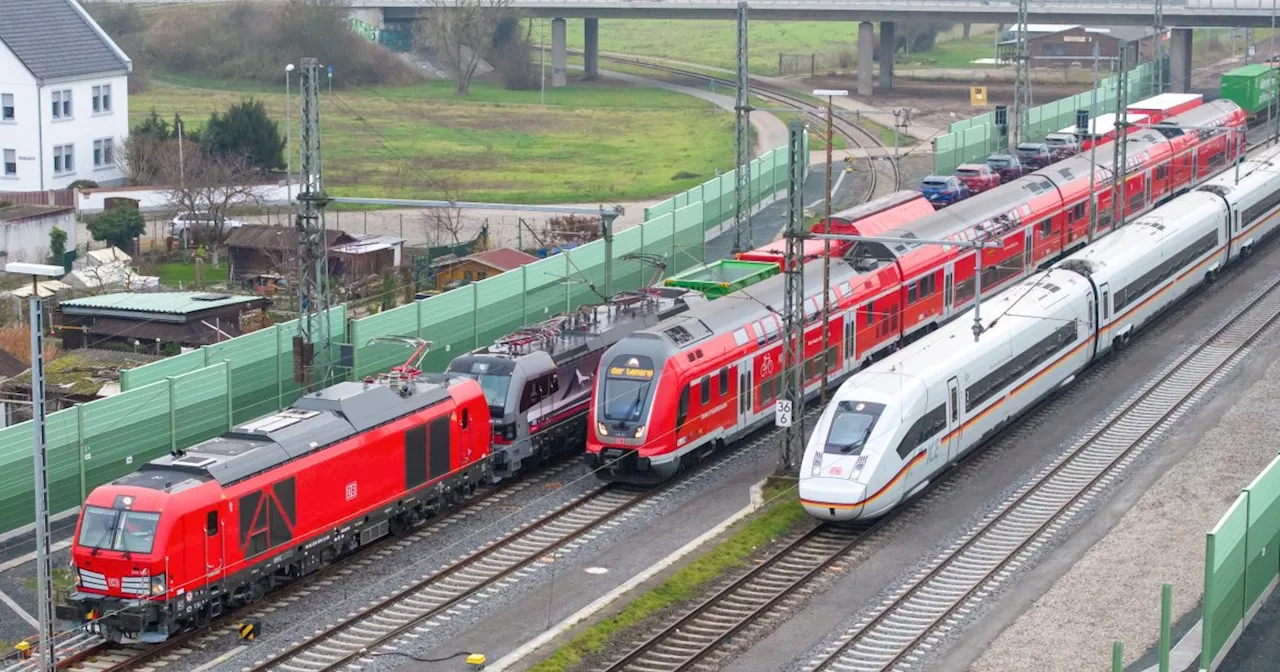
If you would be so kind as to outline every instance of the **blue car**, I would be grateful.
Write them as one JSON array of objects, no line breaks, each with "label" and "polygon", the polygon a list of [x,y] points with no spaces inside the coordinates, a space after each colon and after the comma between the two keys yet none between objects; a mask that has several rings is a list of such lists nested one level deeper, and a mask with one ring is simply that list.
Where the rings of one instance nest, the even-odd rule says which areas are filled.
[{"label": "blue car", "polygon": [[955,176],[942,176],[934,175],[928,177],[922,182],[921,189],[922,194],[937,208],[941,208],[966,198],[971,194],[965,184]]}]

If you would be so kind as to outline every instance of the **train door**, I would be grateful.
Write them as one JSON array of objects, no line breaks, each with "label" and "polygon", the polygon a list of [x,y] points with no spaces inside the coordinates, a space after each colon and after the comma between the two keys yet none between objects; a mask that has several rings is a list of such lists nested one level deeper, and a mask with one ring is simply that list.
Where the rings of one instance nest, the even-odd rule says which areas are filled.
[{"label": "train door", "polygon": [[752,392],[753,388],[751,384],[751,360],[749,359],[740,364],[739,379],[739,426],[746,426],[750,421],[750,417],[752,413]]},{"label": "train door", "polygon": [[1095,333],[1099,342],[1096,347],[1099,349],[1109,346],[1111,333],[1103,343],[1103,331],[1110,323],[1110,312],[1111,300],[1109,283],[1102,283],[1098,289],[1099,305],[1097,310],[1098,322]]},{"label": "train door", "polygon": [[1047,219],[1042,223],[1038,223],[1028,227],[1024,231],[1024,246],[1022,264],[1023,271],[1020,275],[1024,276],[1031,273],[1033,269],[1033,260],[1034,236],[1043,223],[1049,223],[1051,220]]},{"label": "train door", "polygon": [[954,278],[954,266],[947,266],[944,271],[944,316],[951,316],[954,300],[953,294]]},{"label": "train door", "polygon": [[205,575],[211,578],[220,573],[224,565],[223,530],[218,511],[214,509],[206,513],[204,530],[205,538]]},{"label": "train door", "polygon": [[953,377],[948,380],[947,387],[947,431],[939,446],[946,451],[948,461],[956,459],[961,451],[961,435],[962,415],[960,407],[958,381],[957,377]]}]

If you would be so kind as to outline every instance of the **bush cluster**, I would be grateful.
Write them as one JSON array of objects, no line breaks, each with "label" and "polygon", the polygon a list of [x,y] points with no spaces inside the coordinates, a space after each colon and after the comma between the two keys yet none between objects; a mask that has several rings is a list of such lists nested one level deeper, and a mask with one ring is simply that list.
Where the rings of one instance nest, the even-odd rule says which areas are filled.
[{"label": "bush cluster", "polygon": [[335,69],[334,86],[399,85],[416,82],[421,76],[406,62],[351,30],[344,7],[329,0],[290,0],[284,4],[240,2],[183,8],[142,14],[135,5],[89,5],[89,9],[102,27],[134,61],[135,73],[149,69],[213,79],[248,81],[283,85],[285,65],[308,55]]}]

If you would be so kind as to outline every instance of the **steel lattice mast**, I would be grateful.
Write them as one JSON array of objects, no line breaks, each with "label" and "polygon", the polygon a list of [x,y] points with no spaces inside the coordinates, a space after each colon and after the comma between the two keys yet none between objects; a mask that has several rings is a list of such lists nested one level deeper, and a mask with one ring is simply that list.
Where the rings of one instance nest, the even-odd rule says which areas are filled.
[{"label": "steel lattice mast", "polygon": [[330,293],[324,209],[328,202],[323,189],[320,143],[319,99],[321,68],[316,58],[302,58],[300,72],[301,137],[298,212],[295,220],[298,240],[298,284],[299,326],[294,341],[295,380],[306,391],[328,380],[331,360],[331,331],[329,321]]},{"label": "steel lattice mast", "polygon": [[735,194],[734,253],[754,248],[750,227],[750,187],[751,183],[750,166],[750,110],[748,60],[748,3],[739,1],[737,9],[737,74],[735,108],[736,113],[735,136],[736,169],[735,174]]},{"label": "steel lattice mast", "polygon": [[1016,125],[1015,132],[1008,136],[1012,139],[1010,150],[1023,140],[1032,103],[1032,93],[1029,69],[1030,58],[1028,53],[1027,32],[1027,24],[1028,0],[1019,0],[1017,19],[1015,57],[1015,73],[1013,114],[1008,123]]},{"label": "steel lattice mast", "polygon": [[1165,62],[1164,19],[1164,0],[1154,0],[1154,32],[1153,61],[1155,65],[1156,89],[1157,94],[1164,92],[1166,71]]},{"label": "steel lattice mast", "polygon": [[1128,58],[1126,45],[1121,41],[1118,52],[1119,66],[1117,76],[1115,134],[1113,145],[1113,159],[1114,187],[1112,191],[1112,231],[1123,226],[1127,207],[1127,190],[1126,186],[1127,168],[1127,136],[1129,124],[1126,114],[1128,94]]},{"label": "steel lattice mast", "polygon": [[804,232],[803,191],[807,156],[804,150],[804,127],[801,121],[794,120],[789,123],[788,212],[785,235],[785,271],[783,371],[783,390],[780,398],[791,402],[791,424],[784,428],[778,471],[789,476],[796,472],[796,464],[804,449],[804,422],[803,357],[805,320],[804,307],[804,273],[803,252]]}]

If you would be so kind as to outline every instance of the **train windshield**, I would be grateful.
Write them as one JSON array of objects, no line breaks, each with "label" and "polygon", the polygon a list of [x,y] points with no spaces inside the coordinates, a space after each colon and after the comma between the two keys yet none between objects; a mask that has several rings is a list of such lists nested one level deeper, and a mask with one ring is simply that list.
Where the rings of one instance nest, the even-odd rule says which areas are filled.
[{"label": "train windshield", "polygon": [[852,455],[860,455],[874,427],[884,409],[884,405],[866,402],[843,401],[838,403],[824,447],[824,452],[829,454]]},{"label": "train windshield", "polygon": [[641,356],[622,356],[614,359],[605,372],[605,381],[601,406],[601,418],[606,421],[623,422],[641,422],[655,374],[651,358]]},{"label": "train windshield", "polygon": [[481,387],[487,403],[495,417],[501,417],[505,406],[515,364],[510,361],[502,359],[487,359],[476,357],[459,357],[450,364],[449,371],[475,380]]},{"label": "train windshield", "polygon": [[156,513],[103,508],[91,506],[86,506],[79,534],[79,545],[88,548],[146,554],[151,552],[154,542],[160,514]]}]

